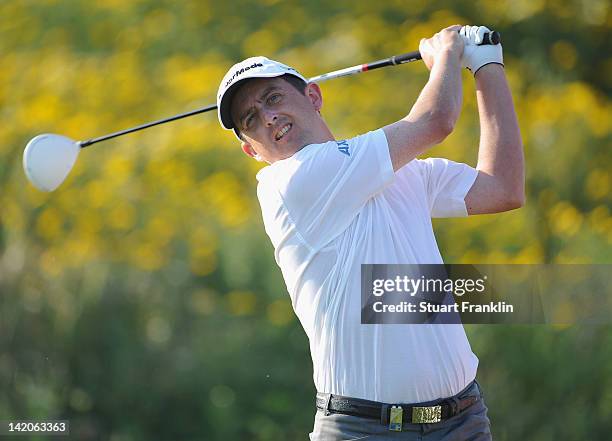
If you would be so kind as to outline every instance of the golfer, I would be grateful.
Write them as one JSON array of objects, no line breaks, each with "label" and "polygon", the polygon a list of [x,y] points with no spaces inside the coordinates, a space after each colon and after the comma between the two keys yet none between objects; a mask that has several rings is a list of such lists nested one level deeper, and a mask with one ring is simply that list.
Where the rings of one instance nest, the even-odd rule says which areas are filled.
[{"label": "golfer", "polygon": [[[231,67],[220,85],[217,101],[222,127],[235,131],[246,154],[269,164],[257,174],[257,192],[266,232],[270,238],[296,314],[308,336],[313,364],[317,410],[311,440],[491,440],[488,414],[476,376],[478,363],[461,324],[361,325],[360,265],[366,263],[396,264],[443,263],[432,229],[431,217],[454,217],[506,211],[522,206],[524,198],[524,176],[522,144],[512,99],[504,72],[501,45],[478,46],[488,28],[456,25],[444,29],[419,44],[421,56],[431,75],[409,113],[400,121],[349,139],[337,140],[321,115],[323,100],[320,88],[292,68],[264,57],[249,58]],[[474,72],[481,129],[477,168],[440,158],[416,159],[451,133],[462,108],[462,66]]]}]

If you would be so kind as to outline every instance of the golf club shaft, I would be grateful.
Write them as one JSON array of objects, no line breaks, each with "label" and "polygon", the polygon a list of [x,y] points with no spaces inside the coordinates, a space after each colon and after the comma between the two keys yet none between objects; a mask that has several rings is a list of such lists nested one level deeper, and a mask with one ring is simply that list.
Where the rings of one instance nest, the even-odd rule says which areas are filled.
[{"label": "golf club shaft", "polygon": [[[336,78],[373,70],[384,67],[402,64],[422,59],[419,51],[415,51],[375,61],[370,63],[358,65],[324,74],[310,78],[308,82],[313,82],[317,83]],[[217,105],[214,104],[204,107],[163,119],[147,123],[131,128],[83,141],[78,141],[77,144],[82,148],[92,145],[96,143],[138,131],[154,126],[210,111],[217,109]],[[497,44],[501,41],[500,34],[495,31],[485,34],[484,44]]]},{"label": "golf club shaft", "polygon": [[144,129],[154,126],[191,116],[217,109],[216,104],[204,107],[163,119],[147,123],[131,128],[87,140],[77,142],[80,147],[83,148],[96,143]]}]

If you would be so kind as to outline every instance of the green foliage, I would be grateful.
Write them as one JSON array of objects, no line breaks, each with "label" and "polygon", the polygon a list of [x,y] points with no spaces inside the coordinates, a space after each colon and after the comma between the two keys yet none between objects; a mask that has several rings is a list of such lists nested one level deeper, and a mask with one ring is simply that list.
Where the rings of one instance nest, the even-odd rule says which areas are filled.
[{"label": "green foliage", "polygon": [[[0,3],[0,110],[3,121],[0,133],[0,418],[69,418],[74,439],[151,440],[304,439],[312,424],[314,392],[307,339],[295,317],[261,222],[255,191],[257,164],[242,155],[232,135],[220,129],[214,114],[199,116],[110,141],[84,152],[68,180],[55,193],[41,194],[27,183],[20,164],[26,140],[45,131],[84,139],[214,102],[218,82],[230,65],[241,58],[261,53],[293,65],[307,76],[416,49],[420,40],[453,23],[484,23],[502,33],[506,65],[523,135],[527,164],[527,205],[523,209],[499,215],[435,222],[440,249],[449,263],[609,263],[612,220],[610,213],[610,101],[612,61],[609,57],[610,4],[599,0],[568,2],[562,0],[471,2],[386,0],[382,2],[242,0],[220,2],[25,0]],[[480,368],[496,440],[605,439],[610,432],[612,354],[609,327],[576,328],[475,326],[468,329]],[[428,77],[426,69],[417,63],[324,83],[324,114],[337,137],[353,136],[396,120],[405,115]],[[473,78],[465,72],[465,106],[456,131],[430,154],[474,164],[479,137]]]}]

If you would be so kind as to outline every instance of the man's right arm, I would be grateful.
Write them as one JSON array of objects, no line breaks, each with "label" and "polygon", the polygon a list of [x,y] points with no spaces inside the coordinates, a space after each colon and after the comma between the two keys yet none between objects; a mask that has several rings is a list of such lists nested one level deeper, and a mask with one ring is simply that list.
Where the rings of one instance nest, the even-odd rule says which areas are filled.
[{"label": "man's right arm", "polygon": [[389,144],[389,151],[394,171],[396,171],[431,147],[443,141],[452,131],[460,113],[462,103],[461,58],[464,43],[458,33],[460,26],[456,25],[445,29],[428,39],[422,39],[419,48],[424,62],[431,71],[429,79],[408,115],[401,120],[382,128]]}]

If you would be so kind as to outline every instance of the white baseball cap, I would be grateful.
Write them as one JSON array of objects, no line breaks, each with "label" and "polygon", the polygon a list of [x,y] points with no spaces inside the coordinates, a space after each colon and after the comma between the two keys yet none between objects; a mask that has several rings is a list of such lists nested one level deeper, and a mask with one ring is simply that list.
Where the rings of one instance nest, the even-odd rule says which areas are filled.
[{"label": "white baseball cap", "polygon": [[307,79],[294,69],[277,61],[271,60],[263,56],[258,56],[245,59],[231,67],[226,74],[221,82],[218,90],[217,99],[218,115],[220,123],[224,128],[229,130],[234,129],[237,135],[236,129],[231,117],[231,104],[233,96],[237,90],[239,85],[248,79],[255,78],[271,78],[289,74],[308,82]]}]

